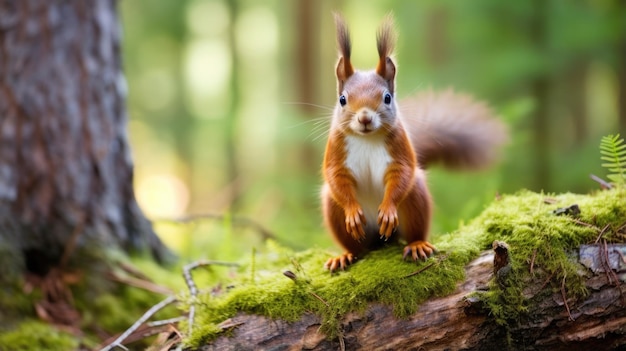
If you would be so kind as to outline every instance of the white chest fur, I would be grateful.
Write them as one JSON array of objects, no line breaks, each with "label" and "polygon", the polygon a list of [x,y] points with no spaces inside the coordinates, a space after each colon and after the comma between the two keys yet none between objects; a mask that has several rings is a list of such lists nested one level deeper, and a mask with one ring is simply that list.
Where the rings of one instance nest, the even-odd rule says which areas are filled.
[{"label": "white chest fur", "polygon": [[384,175],[392,159],[387,149],[383,138],[376,136],[348,136],[346,139],[346,148],[347,154],[346,163],[346,167],[350,169],[357,182],[357,199],[365,214],[368,226],[376,225],[378,213],[378,208],[384,196]]}]

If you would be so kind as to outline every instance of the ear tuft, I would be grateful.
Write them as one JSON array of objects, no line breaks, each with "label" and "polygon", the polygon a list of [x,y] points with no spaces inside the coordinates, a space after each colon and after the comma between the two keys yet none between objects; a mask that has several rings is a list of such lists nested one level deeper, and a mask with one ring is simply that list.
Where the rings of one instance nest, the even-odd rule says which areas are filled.
[{"label": "ear tuft", "polygon": [[390,86],[390,91],[393,92],[393,88],[396,69],[394,62],[390,57],[392,53],[395,42],[395,34],[393,28],[393,18],[390,13],[385,19],[379,29],[377,37],[377,48],[379,56],[379,61],[375,71],[387,81]]},{"label": "ear tuft", "polygon": [[340,14],[336,13],[334,15],[337,32],[337,40],[340,58],[337,64],[336,72],[339,88],[339,93],[341,93],[343,83],[355,72],[350,60],[351,50],[351,42],[347,26]]}]

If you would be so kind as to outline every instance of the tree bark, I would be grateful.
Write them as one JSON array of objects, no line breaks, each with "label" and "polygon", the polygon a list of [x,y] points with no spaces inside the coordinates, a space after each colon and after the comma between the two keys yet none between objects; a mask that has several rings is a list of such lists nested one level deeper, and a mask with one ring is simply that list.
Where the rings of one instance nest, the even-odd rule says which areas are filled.
[{"label": "tree bark", "polygon": [[[241,314],[223,323],[224,328],[235,328],[230,336],[222,336],[212,343],[204,346],[199,350],[338,350],[531,350],[600,350],[613,349],[626,344],[626,306],[623,296],[626,288],[609,280],[609,275],[600,269],[595,274],[591,269],[586,283],[590,293],[584,300],[575,302],[567,299],[573,320],[566,310],[561,293],[549,294],[533,301],[526,315],[534,318],[523,318],[507,327],[497,325],[476,298],[467,298],[470,293],[483,290],[493,275],[493,253],[484,253],[466,267],[466,280],[459,285],[454,293],[448,296],[432,299],[421,305],[418,311],[409,318],[401,320],[394,318],[391,306],[373,305],[363,314],[351,313],[342,320],[343,336],[334,340],[328,340],[319,331],[320,319],[312,314],[307,314],[299,321],[292,323],[255,316]],[[540,291],[545,282],[537,281],[530,283],[526,291]],[[612,261],[617,261],[619,256],[615,254]]]},{"label": "tree bark", "polygon": [[[616,51],[617,63],[618,97],[618,129],[622,136],[626,136],[626,61],[626,32],[626,26],[622,25],[624,27],[622,36],[617,45]],[[616,2],[619,11],[626,11],[626,1]]]},{"label": "tree bark", "polygon": [[[532,119],[533,142],[534,178],[533,185],[534,189],[538,191],[550,188],[551,176],[549,167],[550,163],[548,150],[550,146],[550,117],[549,106],[551,85],[549,71],[549,67],[544,67],[541,73],[537,73],[529,80],[529,87],[536,106]],[[544,53],[548,51],[548,41],[549,11],[550,5],[548,1],[542,0],[534,0],[533,5],[532,21],[530,21],[531,28],[529,29],[530,35],[534,48],[537,52]]]},{"label": "tree bark", "polygon": [[71,255],[83,249],[94,250],[117,247],[127,250],[147,250],[160,261],[169,254],[157,237],[136,202],[133,189],[133,167],[126,130],[127,116],[125,110],[126,84],[122,71],[120,52],[121,33],[114,0],[82,1],[7,0],[0,2],[0,263],[5,271],[13,274],[3,274],[1,279],[10,279],[27,271],[44,276],[50,268],[67,262]]}]

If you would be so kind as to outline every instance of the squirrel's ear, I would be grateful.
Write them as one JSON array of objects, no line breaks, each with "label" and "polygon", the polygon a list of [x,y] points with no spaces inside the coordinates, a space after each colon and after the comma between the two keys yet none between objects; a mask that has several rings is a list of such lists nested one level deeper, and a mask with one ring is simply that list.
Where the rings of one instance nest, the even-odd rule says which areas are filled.
[{"label": "squirrel's ear", "polygon": [[395,84],[394,80],[396,72],[396,68],[394,63],[392,59],[388,57],[381,57],[377,66],[376,72],[385,79],[389,87],[389,91],[394,94],[394,84]]},{"label": "squirrel's ear", "polygon": [[354,70],[350,60],[351,50],[351,43],[348,30],[345,22],[339,14],[334,14],[337,31],[337,39],[340,57],[338,63],[337,62],[336,74],[338,82],[338,88],[340,94],[343,89],[343,84],[354,72]]},{"label": "squirrel's ear", "polygon": [[388,15],[378,31],[377,40],[377,48],[379,56],[379,61],[375,71],[387,81],[391,94],[394,90],[394,80],[396,72],[396,67],[393,61],[390,57],[391,53],[392,53],[395,40],[395,35],[393,31],[393,19],[391,15]]},{"label": "squirrel's ear", "polygon": [[349,60],[344,57],[340,57],[337,64],[336,73],[338,84],[338,92],[340,95],[343,90],[343,85],[345,82],[354,72],[353,68]]}]

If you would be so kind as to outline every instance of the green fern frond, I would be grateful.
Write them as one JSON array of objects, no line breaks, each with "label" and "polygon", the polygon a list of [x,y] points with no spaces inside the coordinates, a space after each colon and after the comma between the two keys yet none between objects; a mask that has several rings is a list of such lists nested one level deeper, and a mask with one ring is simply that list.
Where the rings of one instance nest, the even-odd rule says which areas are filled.
[{"label": "green fern frond", "polygon": [[622,185],[626,183],[626,144],[619,134],[614,135],[610,135],[602,137],[600,144],[601,161],[606,161],[601,165],[610,172],[607,177],[614,183]]}]

